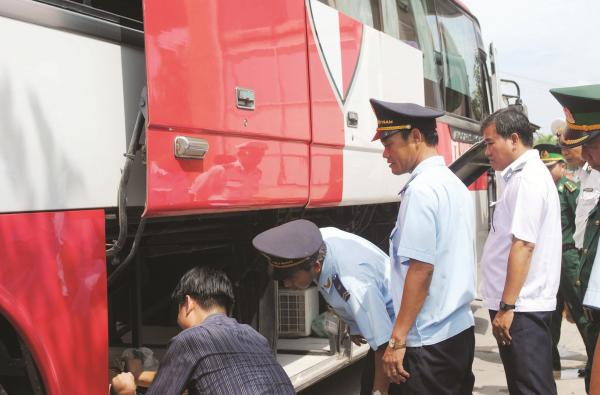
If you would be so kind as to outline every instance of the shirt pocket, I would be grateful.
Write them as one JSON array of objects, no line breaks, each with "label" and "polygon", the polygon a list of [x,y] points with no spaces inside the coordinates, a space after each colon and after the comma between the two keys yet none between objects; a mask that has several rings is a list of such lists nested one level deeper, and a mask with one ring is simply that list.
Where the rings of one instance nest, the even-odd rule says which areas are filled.
[{"label": "shirt pocket", "polygon": [[577,204],[581,206],[581,208],[585,208],[588,213],[590,212],[597,203],[600,192],[592,188],[586,188],[581,191]]}]

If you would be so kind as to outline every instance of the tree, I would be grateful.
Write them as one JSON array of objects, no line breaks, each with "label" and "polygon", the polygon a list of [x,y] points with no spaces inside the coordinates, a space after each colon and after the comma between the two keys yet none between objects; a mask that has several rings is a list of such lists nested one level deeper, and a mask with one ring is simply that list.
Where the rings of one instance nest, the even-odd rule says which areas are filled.
[{"label": "tree", "polygon": [[534,142],[534,145],[541,144],[557,144],[557,139],[555,135],[549,134],[537,134],[537,137]]}]

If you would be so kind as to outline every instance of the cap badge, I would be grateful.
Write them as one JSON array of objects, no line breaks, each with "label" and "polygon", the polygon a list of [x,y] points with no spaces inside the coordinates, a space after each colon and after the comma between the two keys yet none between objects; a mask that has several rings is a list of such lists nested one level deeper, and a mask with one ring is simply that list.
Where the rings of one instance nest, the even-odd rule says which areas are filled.
[{"label": "cap badge", "polygon": [[328,277],[324,285],[324,288],[329,289],[331,286],[331,279]]}]

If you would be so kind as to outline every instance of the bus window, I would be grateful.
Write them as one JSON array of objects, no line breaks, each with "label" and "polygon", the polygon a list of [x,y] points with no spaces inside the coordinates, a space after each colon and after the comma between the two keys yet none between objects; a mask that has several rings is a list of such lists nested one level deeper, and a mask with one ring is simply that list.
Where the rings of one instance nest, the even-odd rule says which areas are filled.
[{"label": "bus window", "polygon": [[439,109],[443,109],[442,92],[441,84],[442,78],[441,63],[442,65],[441,48],[437,20],[433,0],[395,0],[400,3],[408,3],[409,9],[413,15],[416,29],[417,43],[423,54],[424,81],[425,91],[425,104],[430,107]]},{"label": "bus window", "polygon": [[321,2],[328,5],[349,16],[365,24],[378,30],[381,30],[381,15],[379,7],[379,0],[363,0],[359,1],[353,0],[318,0]]},{"label": "bus window", "polygon": [[449,112],[476,120],[481,120],[484,113],[484,101],[482,85],[482,66],[479,56],[479,44],[474,21],[455,5],[446,0],[440,0],[437,4],[438,19],[443,46],[444,60],[445,110]]},{"label": "bus window", "polygon": [[409,0],[382,0],[383,28],[384,32],[413,46],[418,47],[414,16],[411,7]]}]

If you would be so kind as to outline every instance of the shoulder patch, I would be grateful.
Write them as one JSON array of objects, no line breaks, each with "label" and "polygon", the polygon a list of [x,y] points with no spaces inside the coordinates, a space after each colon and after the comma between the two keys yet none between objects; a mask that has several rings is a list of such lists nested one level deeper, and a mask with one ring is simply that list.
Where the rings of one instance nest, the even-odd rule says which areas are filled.
[{"label": "shoulder patch", "polygon": [[344,286],[339,278],[338,274],[334,274],[332,278],[333,285],[340,296],[345,302],[347,302],[351,295],[350,294]]},{"label": "shoulder patch", "polygon": [[578,186],[573,181],[569,180],[564,183],[564,187],[570,192],[574,192],[576,191]]}]

